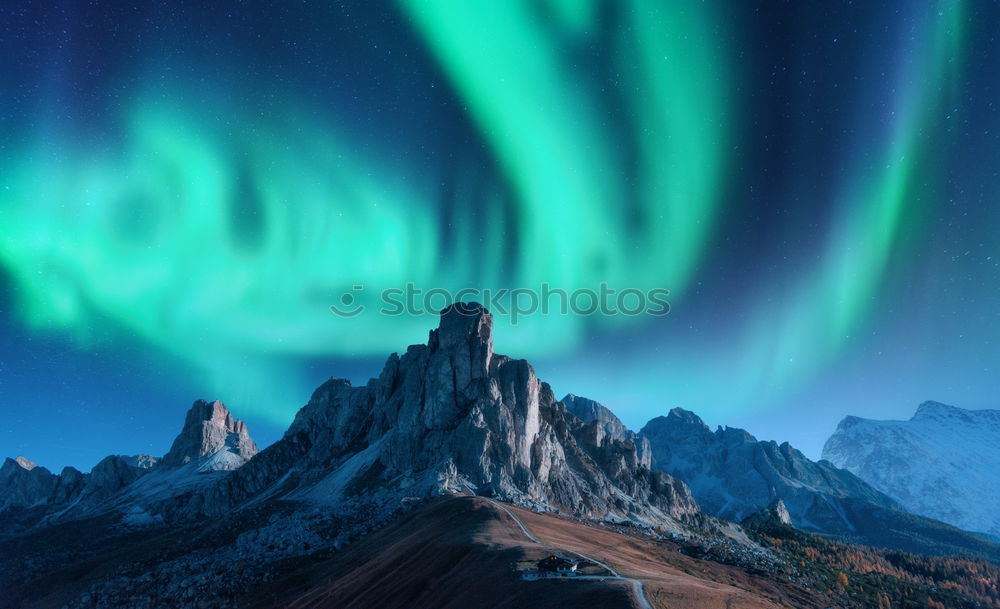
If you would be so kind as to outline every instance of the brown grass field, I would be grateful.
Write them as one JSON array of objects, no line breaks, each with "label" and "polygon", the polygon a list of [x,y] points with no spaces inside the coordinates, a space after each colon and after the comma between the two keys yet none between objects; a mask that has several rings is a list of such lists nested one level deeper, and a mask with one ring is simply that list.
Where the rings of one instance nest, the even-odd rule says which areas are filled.
[{"label": "brown grass field", "polygon": [[638,607],[627,581],[522,581],[513,568],[520,561],[537,559],[554,550],[574,550],[601,560],[625,576],[641,580],[654,607],[658,609],[765,609],[783,607],[814,608],[826,607],[825,598],[767,575],[750,575],[738,568],[681,555],[674,544],[620,533],[568,519],[511,507],[542,543],[530,542],[511,517],[481,498],[457,497],[436,500],[413,511],[401,520],[345,548],[334,557],[273,583],[241,600],[240,606],[256,609],[288,608],[293,609],[429,608],[456,609],[543,607],[600,609]]}]

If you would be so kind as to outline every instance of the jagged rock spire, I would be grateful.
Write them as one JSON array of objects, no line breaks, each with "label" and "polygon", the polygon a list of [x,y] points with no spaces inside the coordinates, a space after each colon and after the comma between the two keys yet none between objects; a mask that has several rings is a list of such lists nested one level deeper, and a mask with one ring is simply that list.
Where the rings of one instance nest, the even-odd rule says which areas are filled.
[{"label": "jagged rock spire", "polygon": [[[204,400],[196,400],[188,412],[181,432],[174,441],[170,450],[163,458],[162,465],[169,467],[179,467],[192,462],[208,465],[207,469],[235,469],[257,454],[258,448],[250,437],[247,427],[244,422],[235,418],[221,401],[208,402]],[[213,458],[210,463],[205,460]]]},{"label": "jagged rock spire", "polygon": [[473,302],[468,303],[458,302],[447,307],[441,311],[438,329],[430,332],[429,345],[433,351],[441,350],[454,353],[460,373],[468,372],[470,379],[482,378],[488,373],[494,352],[492,332],[493,324],[493,316],[483,305]]},{"label": "jagged rock spire", "polygon": [[458,302],[450,305],[441,311],[438,329],[435,331],[441,345],[446,348],[462,343],[472,338],[488,346],[491,353],[493,344],[492,333],[493,318],[491,313],[481,304],[473,302]]}]

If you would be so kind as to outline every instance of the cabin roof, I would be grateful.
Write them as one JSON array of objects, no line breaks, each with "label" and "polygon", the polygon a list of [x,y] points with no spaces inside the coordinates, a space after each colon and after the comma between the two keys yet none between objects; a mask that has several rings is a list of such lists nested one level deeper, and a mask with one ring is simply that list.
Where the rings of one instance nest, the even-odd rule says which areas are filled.
[{"label": "cabin roof", "polygon": [[571,568],[577,565],[577,561],[570,557],[560,554],[550,554],[538,562],[540,568],[557,568],[562,567],[567,568]]}]

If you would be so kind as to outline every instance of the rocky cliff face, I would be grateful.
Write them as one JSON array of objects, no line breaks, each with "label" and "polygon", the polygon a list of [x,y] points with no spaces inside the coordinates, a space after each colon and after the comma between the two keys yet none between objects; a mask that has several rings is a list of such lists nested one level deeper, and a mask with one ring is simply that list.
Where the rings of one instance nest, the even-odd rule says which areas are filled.
[{"label": "rocky cliff face", "polygon": [[85,503],[96,504],[112,496],[119,491],[139,479],[148,469],[133,465],[134,458],[120,455],[111,455],[101,460],[92,470],[84,485],[81,496]]},{"label": "rocky cliff face", "polygon": [[650,471],[633,440],[606,434],[597,422],[586,423],[569,412],[527,362],[493,353],[492,315],[479,304],[457,304],[442,312],[438,329],[431,331],[427,345],[412,345],[405,354],[390,356],[380,376],[363,387],[354,387],[346,380],[332,379],[318,388],[281,440],[211,490],[206,502],[209,510],[221,514],[263,493],[327,502],[366,498],[389,505],[404,496],[426,496],[444,492],[476,493],[540,509],[557,510],[593,518],[630,519],[674,528],[701,515],[685,484],[661,472]]},{"label": "rocky cliff face", "polygon": [[742,521],[742,524],[752,529],[757,526],[762,525],[774,525],[788,527],[793,527],[792,519],[787,507],[781,499],[778,499],[769,506],[749,516]]},{"label": "rocky cliff face", "polygon": [[11,507],[29,507],[43,503],[56,488],[59,482],[59,478],[43,467],[39,467],[33,462],[22,456],[15,459],[6,458],[0,469],[0,509]]},{"label": "rocky cliff face", "polygon": [[648,468],[652,468],[652,450],[648,439],[628,429],[611,410],[596,401],[569,393],[561,400],[570,412],[587,424],[596,423],[594,427],[594,443],[601,444],[605,438],[621,442],[632,442],[636,447],[637,457],[641,466]]},{"label": "rocky cliff face", "polygon": [[909,511],[946,522],[967,530],[987,533],[1000,538],[1000,438],[1000,410],[967,410],[933,402],[924,402],[909,421],[879,421],[847,416],[824,446],[823,457],[855,474],[899,502]]}]

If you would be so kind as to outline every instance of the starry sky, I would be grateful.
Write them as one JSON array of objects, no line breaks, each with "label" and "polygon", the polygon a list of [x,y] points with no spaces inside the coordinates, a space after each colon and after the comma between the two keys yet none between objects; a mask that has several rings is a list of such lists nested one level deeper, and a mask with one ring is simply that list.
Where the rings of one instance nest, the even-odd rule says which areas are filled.
[{"label": "starry sky", "polygon": [[[314,387],[333,374],[362,383],[379,372],[387,354],[425,340],[435,315],[380,315],[379,293],[409,284],[425,290],[537,288],[671,290],[669,315],[558,315],[496,316],[496,350],[529,360],[559,396],[571,392],[600,400],[634,428],[678,405],[695,411],[709,423],[744,427],[763,439],[787,440],[813,458],[843,415],[905,419],[928,398],[968,408],[996,407],[1000,369],[1000,111],[1000,4],[985,1],[929,0],[896,3],[529,0],[508,2],[432,0],[344,3],[182,2],[98,3],[13,1],[0,4],[0,408],[0,454],[27,456],[55,471],[68,464],[86,471],[107,453],[165,453],[194,398],[219,398],[246,421],[259,445],[275,441]],[[367,311],[349,319],[330,313],[346,292]]]}]

